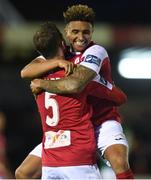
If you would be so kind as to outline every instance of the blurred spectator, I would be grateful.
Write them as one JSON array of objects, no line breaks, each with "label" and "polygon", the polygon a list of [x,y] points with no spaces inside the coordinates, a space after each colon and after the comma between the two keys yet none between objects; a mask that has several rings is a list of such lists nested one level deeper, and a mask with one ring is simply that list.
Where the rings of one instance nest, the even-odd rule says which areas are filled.
[{"label": "blurred spectator", "polygon": [[6,118],[5,114],[1,111],[0,112],[0,179],[12,178],[13,177],[10,170],[9,170],[8,166],[8,162],[6,152],[6,141],[5,132],[6,122]]}]

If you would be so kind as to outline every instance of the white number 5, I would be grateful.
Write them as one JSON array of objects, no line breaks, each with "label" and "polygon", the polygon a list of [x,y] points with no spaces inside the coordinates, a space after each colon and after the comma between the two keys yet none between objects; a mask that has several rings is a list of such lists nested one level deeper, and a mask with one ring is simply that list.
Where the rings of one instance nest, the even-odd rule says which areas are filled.
[{"label": "white number 5", "polygon": [[50,106],[52,109],[52,118],[50,118],[47,114],[46,119],[46,124],[50,126],[56,126],[58,124],[59,120],[59,107],[57,101],[53,98],[51,98],[51,95],[55,95],[54,94],[46,92],[45,93],[45,107],[47,110]]}]

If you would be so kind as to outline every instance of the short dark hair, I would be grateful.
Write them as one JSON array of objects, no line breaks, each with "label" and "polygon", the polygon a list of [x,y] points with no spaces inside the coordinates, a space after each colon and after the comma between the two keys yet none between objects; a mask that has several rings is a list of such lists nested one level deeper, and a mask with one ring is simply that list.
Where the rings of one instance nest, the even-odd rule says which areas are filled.
[{"label": "short dark hair", "polygon": [[37,51],[46,58],[53,58],[56,54],[58,50],[59,46],[61,46],[63,39],[63,37],[61,33],[57,27],[53,22],[48,22],[50,21],[43,23],[40,27],[36,32],[33,37],[33,42]]},{"label": "short dark hair", "polygon": [[95,14],[95,13],[92,8],[91,8],[86,5],[78,4],[79,5],[74,5],[70,7],[68,7],[68,9],[64,12],[63,13],[64,19],[66,23],[69,23],[71,21],[84,21],[89,22],[93,25],[94,24]]}]

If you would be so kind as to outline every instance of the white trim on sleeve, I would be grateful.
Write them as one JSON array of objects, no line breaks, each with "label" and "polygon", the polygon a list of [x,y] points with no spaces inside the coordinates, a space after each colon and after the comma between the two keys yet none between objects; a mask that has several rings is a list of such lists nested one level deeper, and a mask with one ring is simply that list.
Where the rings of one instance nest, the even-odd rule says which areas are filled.
[{"label": "white trim on sleeve", "polygon": [[90,47],[82,54],[81,58],[84,60],[80,63],[80,64],[88,68],[93,70],[94,71],[98,74],[101,68],[103,60],[108,57],[107,51],[102,46],[98,45],[94,45]]}]

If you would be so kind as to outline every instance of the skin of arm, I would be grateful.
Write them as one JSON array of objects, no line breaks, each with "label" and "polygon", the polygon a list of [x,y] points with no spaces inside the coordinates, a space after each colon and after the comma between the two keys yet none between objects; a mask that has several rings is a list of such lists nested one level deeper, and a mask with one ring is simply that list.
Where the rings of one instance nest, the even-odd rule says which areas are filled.
[{"label": "skin of arm", "polygon": [[18,179],[40,179],[41,175],[41,168],[42,170],[41,166],[42,166],[41,162],[41,158],[35,155],[29,154],[24,160],[18,168],[16,169],[15,174],[15,178]]},{"label": "skin of arm", "polygon": [[92,79],[96,76],[96,72],[95,72],[92,70],[81,65],[79,65],[74,69],[73,73],[66,77],[58,80],[50,80],[36,79],[31,82],[31,88],[33,93],[35,93],[36,89],[42,89],[48,92],[59,94],[70,94],[77,93],[81,92]]},{"label": "skin of arm", "polygon": [[107,88],[107,85],[100,84],[96,86],[97,82],[91,81],[96,75],[97,74],[93,71],[81,65],[78,65],[76,69],[75,67],[73,74],[69,75],[69,76],[62,79],[56,80],[50,80],[36,79],[31,82],[31,88],[33,93],[36,94],[38,93],[40,89],[42,89],[48,92],[60,94],[67,94],[78,93],[82,91],[86,86],[89,82],[89,85],[87,86],[88,92],[92,93],[90,95],[98,97],[102,99],[108,99],[108,100],[113,102],[115,104],[113,105],[119,106],[127,102],[127,97],[125,93],[120,89],[114,85],[112,85],[112,88]]},{"label": "skin of arm", "polygon": [[[115,104],[113,105],[119,106],[127,102],[127,97],[125,93],[120,89],[114,85],[112,85],[112,88],[108,88],[107,85],[100,84],[96,82],[92,81],[91,81],[93,76],[94,78],[96,74],[91,70],[80,65],[77,69],[76,67],[74,73],[65,78],[57,80],[50,80],[36,79],[31,82],[31,88],[33,93],[35,94],[39,93],[39,89],[42,89],[48,92],[59,94],[67,94],[78,93],[82,91],[85,87],[88,89],[86,90],[90,93],[89,95],[97,97],[102,99],[106,99],[113,102]],[[86,86],[87,84],[88,84],[87,88]]]},{"label": "skin of arm", "polygon": [[43,58],[38,57],[32,61],[24,67],[21,71],[21,76],[23,79],[27,79],[32,80],[32,79],[40,77],[49,71],[58,67],[66,69],[65,70],[65,74],[68,75],[72,73],[73,71],[73,69],[75,65],[73,63],[60,58],[56,59],[47,59],[47,60]]}]

